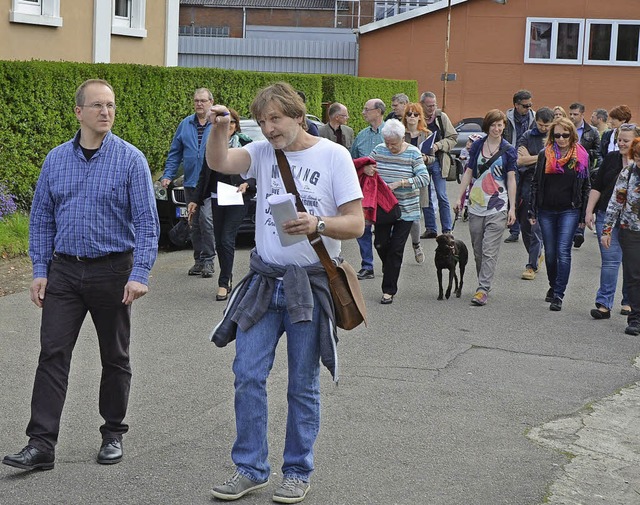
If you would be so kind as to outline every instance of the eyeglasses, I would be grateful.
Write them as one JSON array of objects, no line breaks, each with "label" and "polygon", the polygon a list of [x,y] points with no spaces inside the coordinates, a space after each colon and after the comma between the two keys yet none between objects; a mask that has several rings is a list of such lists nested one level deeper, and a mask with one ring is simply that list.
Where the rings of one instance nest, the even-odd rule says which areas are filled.
[{"label": "eyeglasses", "polygon": [[523,106],[521,107],[527,108],[527,109],[532,107],[533,105],[531,103],[529,104],[518,103],[518,105]]},{"label": "eyeglasses", "polygon": [[570,138],[571,134],[569,133],[554,133],[553,137],[556,139],[560,139],[561,138],[566,139]]},{"label": "eyeglasses", "polygon": [[349,118],[349,115],[347,114],[336,114],[337,117]]},{"label": "eyeglasses", "polygon": [[363,108],[362,112],[364,113],[369,112],[377,109],[375,108]]},{"label": "eyeglasses", "polygon": [[206,103],[211,101],[211,99],[194,99],[194,102],[197,104],[201,104]]},{"label": "eyeglasses", "polygon": [[624,123],[619,126],[619,130],[622,131],[632,131],[636,129],[637,127],[637,125],[633,123]]},{"label": "eyeglasses", "polygon": [[105,104],[97,102],[96,103],[80,105],[79,107],[84,108],[90,108],[94,111],[99,113],[100,112],[101,112],[103,108],[107,108],[107,112],[115,111],[116,107],[116,105],[115,104],[110,102]]},{"label": "eyeglasses", "polygon": [[229,124],[236,124],[237,122],[238,121],[231,119],[233,120],[230,120]]},{"label": "eyeglasses", "polygon": [[418,112],[407,112],[406,115],[408,117],[420,117],[420,113]]}]

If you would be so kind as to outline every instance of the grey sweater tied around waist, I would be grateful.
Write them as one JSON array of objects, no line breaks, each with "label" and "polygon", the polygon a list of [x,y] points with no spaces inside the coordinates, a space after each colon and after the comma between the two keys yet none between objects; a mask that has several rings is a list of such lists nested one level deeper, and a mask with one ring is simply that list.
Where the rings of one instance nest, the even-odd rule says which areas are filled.
[{"label": "grey sweater tied around waist", "polygon": [[251,253],[250,262],[250,271],[240,282],[232,292],[222,319],[211,332],[210,339],[217,347],[223,347],[235,340],[237,328],[247,331],[267,313],[277,281],[282,278],[288,314],[292,324],[312,320],[315,299],[320,305],[320,320],[318,324],[318,336],[320,343],[320,352],[322,364],[330,371],[335,382],[338,382],[337,337],[337,329],[335,323],[335,315],[327,275],[323,266],[319,263],[304,267],[294,265],[282,266],[264,263],[254,248]]}]

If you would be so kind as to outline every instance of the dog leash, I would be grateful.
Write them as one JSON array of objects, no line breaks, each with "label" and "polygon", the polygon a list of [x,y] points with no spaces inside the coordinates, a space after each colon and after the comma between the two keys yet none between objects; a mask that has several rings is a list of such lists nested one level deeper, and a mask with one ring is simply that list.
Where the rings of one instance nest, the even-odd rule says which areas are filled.
[{"label": "dog leash", "polygon": [[458,219],[459,215],[459,211],[457,210],[455,210],[454,213],[454,217],[451,229],[451,232],[453,232],[455,227],[455,225]]}]

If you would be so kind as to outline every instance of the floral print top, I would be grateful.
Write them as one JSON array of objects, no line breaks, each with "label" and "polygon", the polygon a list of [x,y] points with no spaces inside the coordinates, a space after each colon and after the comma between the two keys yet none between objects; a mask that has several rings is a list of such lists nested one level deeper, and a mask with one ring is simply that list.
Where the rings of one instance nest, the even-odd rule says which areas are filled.
[{"label": "floral print top", "polygon": [[605,221],[603,231],[603,235],[610,235],[613,227],[619,220],[619,225],[621,229],[628,229],[634,231],[640,231],[640,168],[634,163],[622,170],[617,180],[610,200],[607,208]]}]

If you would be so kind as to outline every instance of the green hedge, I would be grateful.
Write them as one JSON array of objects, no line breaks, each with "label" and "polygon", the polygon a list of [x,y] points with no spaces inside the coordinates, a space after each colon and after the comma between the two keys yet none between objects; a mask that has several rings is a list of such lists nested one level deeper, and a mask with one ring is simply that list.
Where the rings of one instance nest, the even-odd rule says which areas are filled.
[{"label": "green hedge", "polygon": [[197,87],[207,87],[211,89],[217,102],[237,109],[241,116],[249,116],[249,107],[257,89],[279,80],[284,80],[306,93],[309,112],[322,118],[322,103],[339,101],[348,106],[352,117],[349,124],[357,131],[366,126],[360,113],[365,100],[378,96],[388,103],[393,93],[404,92],[414,99],[417,95],[417,83],[413,81],[385,80],[336,75],[266,73],[207,68],[171,68],[126,64],[94,64],[34,61],[0,61],[0,178],[0,183],[4,182],[23,210],[29,208],[34,187],[44,159],[49,150],[72,137],[79,127],[73,112],[75,90],[80,83],[89,78],[103,78],[111,83],[116,93],[117,113],[113,131],[145,153],[153,172],[162,170],[172,137],[179,122],[193,111],[192,96]]}]

